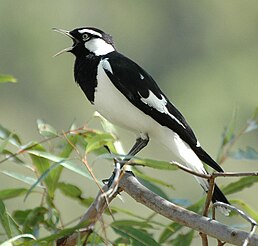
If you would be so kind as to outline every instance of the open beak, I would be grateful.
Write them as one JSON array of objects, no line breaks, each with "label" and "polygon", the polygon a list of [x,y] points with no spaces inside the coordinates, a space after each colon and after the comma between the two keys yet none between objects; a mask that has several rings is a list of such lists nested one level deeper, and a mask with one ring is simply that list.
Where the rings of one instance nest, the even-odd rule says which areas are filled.
[{"label": "open beak", "polygon": [[53,28],[52,29],[52,30],[60,33],[65,35],[66,36],[70,37],[74,42],[74,45],[71,47],[66,48],[60,51],[53,56],[55,57],[66,52],[70,52],[74,47],[76,44],[77,40],[71,35],[69,31],[63,29]]}]

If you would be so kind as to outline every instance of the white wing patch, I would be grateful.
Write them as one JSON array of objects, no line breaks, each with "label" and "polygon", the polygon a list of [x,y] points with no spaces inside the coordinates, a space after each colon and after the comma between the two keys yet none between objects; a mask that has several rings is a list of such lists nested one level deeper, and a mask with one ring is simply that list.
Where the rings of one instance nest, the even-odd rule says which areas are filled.
[{"label": "white wing patch", "polygon": [[140,74],[140,79],[143,80],[144,78],[144,77],[140,72],[139,76]]},{"label": "white wing patch", "polygon": [[97,56],[101,55],[105,55],[115,50],[113,46],[110,44],[106,43],[103,39],[97,38],[93,38],[86,42],[85,41],[85,46],[89,51],[94,53]]},{"label": "white wing patch", "polygon": [[108,58],[106,58],[102,60],[102,65],[104,69],[109,71],[109,72],[113,74],[113,72],[110,64],[108,60]]},{"label": "white wing patch", "polygon": [[78,30],[78,32],[82,34],[85,33],[89,33],[93,35],[95,35],[101,38],[102,38],[102,34],[100,34],[100,33],[90,29],[85,28],[85,29]]},{"label": "white wing patch", "polygon": [[146,98],[142,97],[139,92],[137,93],[141,96],[140,100],[144,103],[162,113],[164,113],[168,115],[173,119],[180,125],[184,128],[186,127],[173,115],[169,112],[166,106],[167,105],[167,101],[165,97],[162,94],[161,97],[162,97],[161,99],[157,98],[153,92],[149,90],[149,96]]}]

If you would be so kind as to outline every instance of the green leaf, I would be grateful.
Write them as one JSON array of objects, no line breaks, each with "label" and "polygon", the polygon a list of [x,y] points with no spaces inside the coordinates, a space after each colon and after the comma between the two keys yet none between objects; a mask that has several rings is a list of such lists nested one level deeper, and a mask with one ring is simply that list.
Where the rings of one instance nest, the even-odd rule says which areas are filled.
[{"label": "green leaf", "polygon": [[25,222],[28,215],[32,210],[33,209],[29,209],[25,210],[15,210],[12,215],[13,215],[13,217],[15,220],[19,225],[23,225]]},{"label": "green leaf", "polygon": [[160,236],[159,241],[160,244],[164,243],[173,235],[183,227],[179,224],[174,222],[170,224],[165,228],[165,229]]},{"label": "green leaf", "polygon": [[9,239],[17,235],[21,234],[21,232],[18,227],[18,226],[14,220],[9,214],[7,211],[5,206],[2,200],[0,200],[0,221],[2,225],[2,226],[6,233]]},{"label": "green leaf", "polygon": [[151,168],[163,170],[178,170],[178,168],[177,166],[165,161],[154,160],[148,159],[143,159],[135,158],[133,161],[133,163],[141,166],[151,167]]},{"label": "green leaf", "polygon": [[246,213],[253,219],[256,221],[258,221],[258,213],[256,211],[243,201],[241,200],[231,200],[232,205],[233,204],[237,204],[241,206],[245,212]]},{"label": "green leaf", "polygon": [[248,146],[246,149],[247,150],[243,150],[239,149],[240,150],[236,151],[230,153],[230,157],[231,157],[238,160],[258,160],[258,152],[254,149],[253,148]]},{"label": "green leaf", "polygon": [[114,211],[119,213],[122,214],[120,213],[131,216],[138,219],[144,220],[145,218],[135,213],[134,213],[130,210],[125,209],[118,207],[111,206],[111,209],[114,213]]},{"label": "green leaf", "polygon": [[131,226],[131,227],[148,228],[154,228],[151,225],[144,221],[127,220],[120,220],[112,222],[111,226],[118,227],[123,227],[123,226],[127,227]]},{"label": "green leaf", "polygon": [[14,237],[2,243],[1,246],[6,246],[21,245],[19,242],[20,239],[31,239],[36,240],[36,238],[31,234],[21,234],[19,235]]},{"label": "green leaf", "polygon": [[149,176],[145,174],[134,168],[134,170],[133,171],[136,176],[144,180],[155,183],[156,184],[164,186],[170,188],[174,189],[174,186],[162,180],[155,178]]},{"label": "green leaf", "polygon": [[[58,167],[58,165],[60,164],[56,163],[52,165],[48,168],[48,169],[44,171],[41,175],[36,181],[30,188],[27,192],[25,197],[24,200],[26,200],[28,196],[32,191],[35,187],[36,187],[49,176],[50,172],[54,169]],[[54,192],[56,188],[56,186],[53,181],[53,188],[50,190],[48,190],[48,193],[51,198],[54,198]]]},{"label": "green leaf", "polygon": [[80,136],[79,135],[69,134],[70,135],[66,135],[66,138],[58,142],[58,144],[57,144],[61,151],[60,152],[58,156],[62,157],[63,158],[68,158],[74,149],[74,147],[77,143]]},{"label": "green leaf", "polygon": [[46,222],[45,215],[51,216],[53,215],[48,213],[50,212],[44,207],[37,207],[33,209],[21,210],[17,210],[13,212],[13,216],[17,222],[21,225],[23,229],[23,233],[32,233],[37,234],[37,232],[40,226],[40,224],[42,224],[46,225]]},{"label": "green leaf", "polygon": [[[74,147],[76,144],[78,140],[78,135],[69,134],[68,136],[67,134],[65,139],[58,142],[58,146],[61,148],[61,152],[57,155],[60,157],[66,159],[68,158],[74,149]],[[52,177],[55,184],[56,186],[60,178],[61,174],[63,170],[63,166],[61,165],[53,170],[52,171]]]},{"label": "green leaf", "polygon": [[[40,176],[41,174],[41,179],[44,180],[44,183],[46,185],[48,193],[48,195],[52,198],[54,197],[54,193],[56,186],[53,179],[52,180],[51,172],[48,171],[51,166],[49,160],[43,157],[32,154],[33,153],[29,151],[40,151],[44,152],[45,151],[44,147],[38,144],[38,145],[35,146],[34,145],[32,150],[28,150],[27,152],[28,152],[32,160],[33,164],[36,168],[39,174]],[[42,177],[43,173],[44,175],[44,179]],[[40,182],[36,181],[35,184]]]},{"label": "green leaf", "polygon": [[[37,181],[37,179],[29,176],[27,175],[20,174],[16,172],[4,170],[0,172],[10,177],[14,178],[27,184],[32,185]],[[37,187],[44,188],[44,186],[43,186],[39,184],[38,183]]]},{"label": "green leaf", "polygon": [[247,126],[244,132],[244,133],[248,133],[250,132],[258,129],[258,107],[257,107],[253,115],[250,120],[247,121]]},{"label": "green leaf", "polygon": [[101,115],[99,112],[95,111],[93,116],[100,119],[102,127],[103,128],[105,132],[112,134],[116,135],[115,136],[119,135],[117,133],[117,131],[114,125]]},{"label": "green leaf", "polygon": [[[62,230],[56,231],[58,232],[53,233],[49,236],[44,237],[30,243],[25,244],[27,245],[32,245],[30,246],[39,245],[52,245],[53,242],[58,239],[66,236],[69,235],[75,231],[81,228],[85,228],[87,224],[86,223],[82,223],[82,224],[74,226],[75,227],[67,228]],[[39,244],[42,243],[44,244]]]},{"label": "green leaf", "polygon": [[152,191],[156,194],[162,197],[167,200],[169,200],[169,198],[166,194],[161,188],[156,185],[152,183],[147,180],[140,179],[140,182],[147,188]]},{"label": "green leaf", "polygon": [[256,176],[250,176],[248,177],[244,177],[235,182],[233,182],[229,184],[222,189],[224,194],[229,195],[227,194],[232,194],[240,191],[246,188],[250,187],[257,182],[258,182],[258,177]]},{"label": "green leaf", "polygon": [[9,82],[13,83],[17,82],[16,78],[15,78],[11,75],[6,75],[8,74],[3,75],[5,74],[0,74],[0,83],[5,83]]},{"label": "green leaf", "polygon": [[37,123],[38,129],[40,134],[45,137],[53,137],[58,136],[58,132],[56,131],[54,127],[44,122],[43,120],[39,119],[38,118]]},{"label": "green leaf", "polygon": [[144,230],[137,228],[137,229],[133,227],[129,226],[120,226],[118,227],[114,225],[111,226],[116,233],[126,238],[128,238],[133,241],[133,245],[146,246],[152,245],[153,246],[158,246],[159,244],[155,241],[151,235]]},{"label": "green leaf", "polygon": [[74,198],[81,198],[82,194],[82,191],[76,186],[72,184],[61,182],[59,182],[57,187],[63,192],[66,196]]},{"label": "green leaf", "polygon": [[194,231],[192,229],[191,231],[185,234],[180,234],[171,242],[173,246],[190,246],[194,235]]},{"label": "green leaf", "polygon": [[8,156],[8,160],[11,161],[15,162],[16,163],[24,165],[26,167],[31,169],[31,166],[25,163],[13,153],[8,150],[7,151],[6,149],[2,151],[2,154],[5,155],[6,159]]},{"label": "green leaf", "polygon": [[236,122],[236,112],[234,112],[230,121],[228,125],[225,129],[223,133],[223,135],[222,146],[226,145],[228,143],[233,139],[235,135],[234,134]]},{"label": "green leaf", "polygon": [[29,212],[25,220],[23,225],[25,229],[24,230],[26,231],[29,230],[25,228],[34,228],[35,226],[38,227],[40,223],[44,222],[45,220],[44,215],[48,213],[48,210],[44,207],[37,207],[29,211]]},{"label": "green leaf", "polygon": [[13,189],[8,189],[0,190],[0,200],[3,200],[12,198],[17,197],[23,195],[27,192],[27,189],[23,188],[15,188]]},{"label": "green leaf", "polygon": [[17,135],[11,132],[7,129],[1,125],[0,126],[0,139],[4,139],[2,140],[8,139],[8,142],[17,147],[20,147],[21,143],[20,139],[19,138]]},{"label": "green leaf", "polygon": [[27,152],[33,155],[44,158],[51,161],[58,163],[69,170],[81,175],[90,179],[93,180],[88,171],[84,166],[80,165],[78,165],[74,162],[73,162],[61,157],[59,157],[50,153],[44,151],[32,150],[28,150]]},{"label": "green leaf", "polygon": [[109,143],[114,141],[114,137],[111,134],[107,133],[100,133],[98,134],[97,134],[92,137],[88,137],[87,140],[88,144],[86,148],[86,153],[89,153],[100,148]]}]

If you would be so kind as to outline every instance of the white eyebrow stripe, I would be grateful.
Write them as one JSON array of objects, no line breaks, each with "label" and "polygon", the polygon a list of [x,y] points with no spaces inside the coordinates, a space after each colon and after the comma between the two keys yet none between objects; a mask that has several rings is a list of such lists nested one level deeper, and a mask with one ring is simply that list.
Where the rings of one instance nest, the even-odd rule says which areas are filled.
[{"label": "white eyebrow stripe", "polygon": [[140,100],[144,103],[162,113],[164,113],[168,115],[173,119],[180,125],[185,129],[186,128],[174,115],[169,112],[166,106],[167,105],[167,101],[165,97],[162,95],[161,94],[162,99],[157,98],[155,94],[151,91],[149,89],[149,96],[146,98],[142,97],[139,92],[137,93],[141,96]]},{"label": "white eyebrow stripe", "polygon": [[85,29],[87,28],[79,30],[77,31],[82,34],[85,33],[89,33],[93,35],[95,35],[101,38],[102,38],[102,35],[99,33],[93,30],[89,29]]}]

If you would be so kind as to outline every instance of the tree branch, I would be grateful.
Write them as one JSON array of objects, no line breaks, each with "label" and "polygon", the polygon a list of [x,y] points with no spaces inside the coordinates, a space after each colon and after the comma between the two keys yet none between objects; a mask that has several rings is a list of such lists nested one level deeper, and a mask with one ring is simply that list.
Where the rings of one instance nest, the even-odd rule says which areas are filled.
[{"label": "tree branch", "polygon": [[[169,219],[182,225],[203,233],[222,241],[224,241],[236,245],[242,245],[247,237],[249,236],[249,233],[230,227],[210,218],[204,217],[191,211],[189,211],[168,201],[154,193],[145,187],[130,173],[124,173],[119,182],[119,187],[134,199],[138,202],[146,206],[157,213]],[[92,231],[94,225],[107,207],[107,202],[111,202],[113,198],[117,195],[117,193],[112,197],[107,199],[100,190],[95,200],[82,218],[80,222],[88,222],[87,227],[80,231],[80,238],[88,236]],[[78,232],[76,232],[64,239],[59,240],[58,245],[66,246],[75,244],[78,237]],[[251,238],[249,238],[249,245],[258,245],[258,234],[253,234]],[[107,190],[107,186],[103,186],[103,190]]]}]

